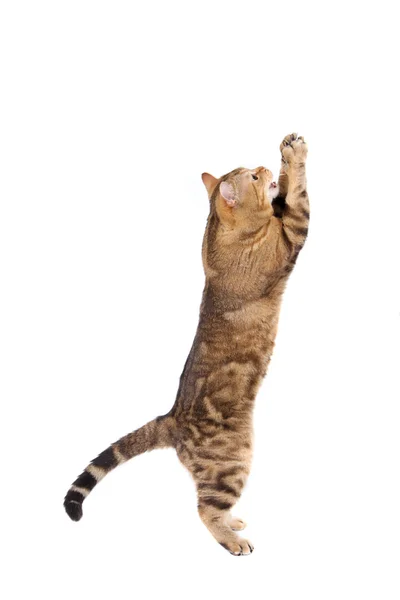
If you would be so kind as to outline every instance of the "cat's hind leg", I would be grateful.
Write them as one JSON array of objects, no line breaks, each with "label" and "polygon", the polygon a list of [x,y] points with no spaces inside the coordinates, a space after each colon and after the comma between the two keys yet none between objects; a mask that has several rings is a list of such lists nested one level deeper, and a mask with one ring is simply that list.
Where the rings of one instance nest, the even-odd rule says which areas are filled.
[{"label": "cat's hind leg", "polygon": [[248,555],[252,553],[254,548],[253,544],[249,541],[243,538],[239,537],[231,527],[231,518],[229,513],[230,507],[225,508],[226,503],[220,502],[211,497],[207,499],[199,498],[198,510],[200,517],[213,536],[219,543],[222,546],[232,554],[237,556],[244,555]]},{"label": "cat's hind leg", "polygon": [[215,476],[207,480],[197,480],[198,510],[200,517],[215,539],[227,550],[234,555],[250,555],[254,548],[253,544],[247,540],[239,537],[235,531],[245,528],[245,522],[231,516],[230,511],[240,496],[247,473],[241,473],[239,467],[228,467],[219,471]]}]

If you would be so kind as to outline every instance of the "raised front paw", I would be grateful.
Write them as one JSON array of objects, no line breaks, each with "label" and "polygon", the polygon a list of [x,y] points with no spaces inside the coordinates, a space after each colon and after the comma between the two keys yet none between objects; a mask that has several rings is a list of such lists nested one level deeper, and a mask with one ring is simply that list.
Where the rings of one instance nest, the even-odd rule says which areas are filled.
[{"label": "raised front paw", "polygon": [[299,136],[295,133],[286,136],[280,145],[280,149],[282,157],[282,161],[284,165],[291,165],[297,163],[304,163],[307,156],[308,149],[303,137]]}]

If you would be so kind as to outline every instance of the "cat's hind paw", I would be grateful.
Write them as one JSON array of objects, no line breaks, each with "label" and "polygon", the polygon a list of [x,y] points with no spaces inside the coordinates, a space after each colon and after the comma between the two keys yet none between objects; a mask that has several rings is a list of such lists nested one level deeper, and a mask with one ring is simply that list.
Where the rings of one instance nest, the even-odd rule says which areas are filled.
[{"label": "cat's hind paw", "polygon": [[244,556],[249,555],[253,552],[254,548],[253,544],[249,541],[238,537],[238,540],[234,542],[230,542],[226,543],[220,542],[220,545],[230,552],[233,556]]},{"label": "cat's hind paw", "polygon": [[229,521],[228,519],[228,524],[230,528],[234,531],[239,531],[243,530],[246,526],[246,523],[241,519],[233,517],[230,517]]}]

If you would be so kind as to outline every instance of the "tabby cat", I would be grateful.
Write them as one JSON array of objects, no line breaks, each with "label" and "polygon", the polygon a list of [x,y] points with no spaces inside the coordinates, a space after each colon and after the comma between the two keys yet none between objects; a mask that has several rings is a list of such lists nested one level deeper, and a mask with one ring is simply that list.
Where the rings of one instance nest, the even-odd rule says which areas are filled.
[{"label": "tabby cat", "polygon": [[244,521],[232,516],[230,511],[240,496],[249,473],[252,454],[252,415],[255,398],[270,361],[276,335],[282,295],[288,278],[307,236],[309,217],[309,208],[305,171],[307,147],[302,137],[292,134],[285,137],[280,147],[282,162],[278,185],[272,181],[272,173],[264,167],[253,169],[239,168],[218,179],[205,172],[202,177],[209,196],[210,210],[203,242],[202,254],[206,280],[202,299],[198,329],[181,377],[175,403],[168,414],[156,418],[113,444],[90,463],[73,484],[65,497],[64,506],[71,519],[78,521],[82,516],[82,502],[103,477],[118,465],[144,452],[157,448],[174,447],[180,460],[193,476],[197,489],[199,515],[216,540],[233,555],[249,555],[253,550],[253,545],[235,533],[245,527]]}]

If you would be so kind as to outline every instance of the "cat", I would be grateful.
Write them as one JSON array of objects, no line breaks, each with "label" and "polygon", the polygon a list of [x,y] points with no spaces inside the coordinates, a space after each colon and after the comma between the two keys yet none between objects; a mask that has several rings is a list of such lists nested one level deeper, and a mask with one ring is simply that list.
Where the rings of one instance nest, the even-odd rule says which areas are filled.
[{"label": "cat", "polygon": [[270,361],[277,330],[281,301],[286,283],[307,236],[309,219],[309,207],[305,170],[307,146],[303,138],[291,133],[285,137],[280,147],[282,161],[278,184],[272,182],[272,172],[262,166],[253,170],[239,168],[218,179],[205,172],[201,177],[209,195],[210,209],[202,247],[202,255],[206,280],[202,300],[198,327],[193,344],[182,373],[175,403],[168,414],[158,417],[113,444],[90,463],[72,485],[64,500],[65,511],[75,522],[82,518],[82,502],[103,477],[118,465],[137,455],[156,448],[174,447],[180,460],[191,474],[196,484],[199,516],[216,540],[233,555],[249,555],[253,550],[253,544],[236,533],[245,527],[244,521],[231,515],[230,511],[240,496],[249,473],[252,454],[252,415],[255,398]]}]

